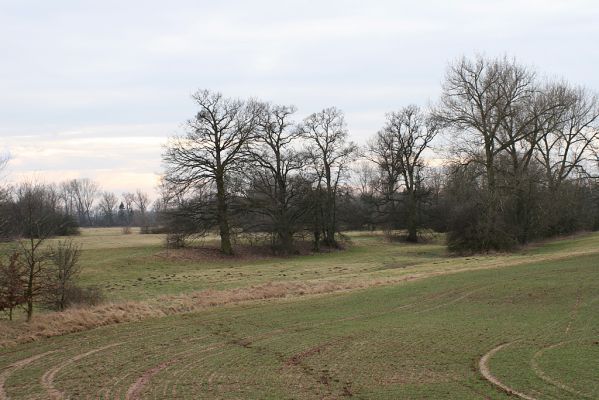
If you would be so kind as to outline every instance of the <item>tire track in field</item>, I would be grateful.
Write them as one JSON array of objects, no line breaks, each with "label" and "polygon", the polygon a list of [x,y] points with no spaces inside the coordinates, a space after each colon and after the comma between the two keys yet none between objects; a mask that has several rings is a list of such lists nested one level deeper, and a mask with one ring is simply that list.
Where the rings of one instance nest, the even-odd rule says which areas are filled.
[{"label": "tire track in field", "polygon": [[517,342],[516,340],[511,342],[505,343],[495,347],[489,351],[480,359],[478,367],[481,374],[485,379],[505,392],[516,396],[526,400],[538,400],[535,398],[527,395],[523,393],[519,392],[514,389],[503,383],[491,373],[488,363],[492,356],[501,350]]},{"label": "tire track in field", "polygon": [[84,353],[79,354],[48,370],[43,374],[40,380],[42,387],[46,390],[48,397],[54,400],[63,399],[65,394],[54,386],[54,379],[57,373],[61,370],[67,366],[76,362],[90,355],[122,344],[123,343],[114,343],[109,345],[94,349]]},{"label": "tire track in field", "polygon": [[[103,394],[105,399],[112,398],[121,398],[121,395],[118,384],[132,373],[129,372],[112,377],[105,385],[104,389],[97,395]],[[144,343],[153,343],[152,340],[157,337],[162,337],[164,333],[164,328],[160,326],[149,329],[144,332],[142,345]],[[123,344],[137,344],[140,342],[135,342],[135,339],[139,339],[139,336],[133,332],[128,336],[121,338]],[[132,347],[127,347],[127,351],[130,353],[141,352],[139,347],[130,348]],[[117,391],[112,395],[111,391],[113,390]]]},{"label": "tire track in field", "polygon": [[[412,308],[423,303],[420,301],[413,301],[413,302],[394,307],[384,311],[372,313],[362,313],[355,315],[330,320],[315,324],[310,324],[303,322],[298,323],[253,336],[241,338],[237,341],[250,343],[253,341],[275,336],[279,334],[296,331],[299,329],[304,329],[311,330],[323,326],[345,321],[357,320],[365,318],[371,318],[395,312],[399,310]],[[144,383],[141,385],[137,384],[144,387],[149,384],[152,377],[167,368],[181,361],[180,356],[188,353],[190,354],[182,359],[188,359],[194,356],[198,352],[192,350],[191,352],[188,351],[176,353],[174,357],[155,366],[146,371],[147,374],[139,377],[135,383],[130,386],[125,394],[129,398],[135,398],[140,391],[134,391],[131,387],[138,383]],[[97,352],[118,344],[114,344],[98,349],[94,349],[89,352],[78,355],[46,372],[42,378],[42,384],[52,398],[62,398],[64,394],[53,387],[53,381],[56,374],[63,368],[72,363]],[[467,293],[457,298],[444,303],[432,306],[424,310],[418,311],[417,313],[429,311],[458,301],[483,288]],[[196,363],[201,365],[201,360],[196,362],[186,363],[187,368],[179,371],[176,375],[181,375],[177,381],[188,374],[190,369],[197,367]],[[453,292],[442,292],[428,297],[424,300],[433,301],[450,296]],[[122,381],[129,373],[120,376],[112,380],[113,382],[112,387],[114,388],[118,381]],[[105,397],[110,397],[110,389],[104,392]],[[228,343],[223,343],[217,347],[224,348]],[[214,349],[201,349],[200,353],[212,350]],[[120,390],[117,390],[116,396],[120,396]],[[159,335],[150,335],[153,337]]]},{"label": "tire track in field", "polygon": [[[333,382],[340,382],[331,372],[328,368],[318,371],[311,368],[305,362],[308,358],[321,353],[328,349],[336,346],[341,343],[348,342],[352,337],[343,337],[338,337],[333,339],[308,348],[294,354],[283,361],[286,368],[296,368],[305,376],[309,377],[316,383],[321,385],[327,394],[327,396],[334,396],[334,398],[350,397],[353,396],[352,389],[352,381],[347,381],[339,387],[332,387],[335,386]],[[337,395],[333,394],[338,391]]]},{"label": "tire track in field", "polygon": [[[175,364],[180,364],[172,373],[175,379],[165,383],[164,386],[163,395],[167,395],[169,386],[171,386],[171,396],[176,395],[176,388],[179,382],[192,371],[201,366],[203,359],[188,361],[199,354],[218,349],[224,349],[227,345],[236,344],[249,348],[253,341],[274,337],[278,335],[303,329],[311,330],[323,326],[341,322],[375,317],[395,312],[399,310],[412,308],[422,303],[420,300],[409,303],[394,307],[388,310],[374,313],[363,313],[356,315],[334,319],[315,324],[308,324],[304,322],[293,324],[286,327],[277,329],[259,334],[230,340],[210,346],[207,348],[203,348],[198,351],[187,351],[176,354],[174,358],[168,361],[164,361],[149,369],[132,384],[127,391],[129,400],[137,399],[143,388],[150,383],[150,378]],[[459,301],[485,288],[480,288],[463,294],[457,298],[430,307],[417,313],[427,312]],[[429,297],[425,300],[437,300],[451,295],[453,292],[442,292]],[[210,376],[214,375],[214,371],[212,371]]]},{"label": "tire track in field", "polygon": [[[125,395],[125,400],[136,400],[140,398],[144,388],[148,385],[153,377],[162,371],[197,354],[188,349],[176,353],[169,359],[161,362],[153,366],[145,371],[129,386]],[[204,351],[209,351],[219,344],[225,344],[223,343],[217,343],[201,349],[200,353]],[[116,397],[120,398],[120,394],[117,390]],[[207,337],[205,336],[201,338]]]},{"label": "tire track in field", "polygon": [[548,346],[537,351],[533,356],[531,360],[531,364],[533,372],[542,380],[567,392],[576,396],[592,399],[593,396],[579,391],[555,379],[548,375],[542,370],[538,364],[538,360],[542,355],[546,351],[554,349],[570,343],[578,341],[582,341],[584,339],[577,339],[573,340],[564,341]]},{"label": "tire track in field", "polygon": [[[211,356],[215,356],[221,354],[226,346],[232,344],[229,342],[221,342],[205,348],[186,357],[186,363],[172,373],[173,379],[164,383],[163,393],[166,399],[167,397],[175,398],[177,394],[177,387],[182,378],[192,372],[196,367],[200,366],[205,359]],[[203,358],[197,358],[197,356],[205,353],[209,353],[215,350],[222,350],[218,352],[211,354]],[[168,393],[171,386],[171,393],[169,396]],[[193,362],[188,360],[194,358]]]},{"label": "tire track in field", "polygon": [[577,297],[577,299],[572,311],[570,314],[569,319],[565,332],[567,334],[570,332],[572,324],[576,320],[580,307],[580,306],[582,299],[582,287],[579,287]]},{"label": "tire track in field", "polygon": [[[105,386],[101,393],[103,393],[105,398],[122,398],[122,390],[119,386],[121,382],[127,379],[133,372],[127,372],[120,375],[113,377]],[[162,328],[157,328],[151,331],[152,333],[148,335],[144,335],[142,343],[157,337],[162,337],[164,332]],[[189,351],[189,350],[177,352],[170,357],[172,358],[166,361],[177,358]],[[133,353],[142,351],[139,346],[134,348],[128,347],[126,351]],[[199,337],[194,337],[193,340],[202,340],[210,335],[204,335]],[[136,344],[132,340],[128,340],[127,343]],[[182,346],[188,345],[188,343],[181,343]],[[126,387],[127,391],[131,385]],[[128,392],[124,392],[126,397]],[[178,347],[172,346],[176,349]],[[152,375],[152,376],[159,372],[159,371]]]},{"label": "tire track in field", "polygon": [[[52,350],[47,352],[21,360],[6,367],[8,370],[3,371],[0,375],[0,400],[4,400],[8,399],[8,398],[5,392],[4,386],[9,375],[13,373],[16,369],[23,368],[40,358],[49,354],[54,353],[60,352],[63,350]],[[163,332],[161,328],[155,329],[155,331]],[[155,337],[159,335],[159,333],[155,334],[149,336],[151,337]],[[105,395],[104,398],[109,398],[109,396]],[[130,335],[134,335],[136,333],[130,333]],[[102,392],[98,393],[99,396]],[[119,342],[122,344],[123,342]]]},{"label": "tire track in field", "polygon": [[[194,359],[183,364],[172,373],[174,379],[164,383],[163,396],[175,397],[177,393],[177,386],[180,381],[198,367],[201,367],[205,358],[195,358],[199,354],[206,353],[215,350],[221,350],[217,353],[210,354],[215,356],[224,352],[227,346],[234,345],[249,348],[254,341],[273,337],[279,334],[293,330],[293,327],[287,327],[285,328],[280,328],[250,336],[240,337],[227,337],[227,340],[215,343],[205,348],[201,348],[199,351],[187,354],[184,360]],[[216,372],[209,370],[209,374],[206,380],[210,386],[216,375]],[[220,332],[212,332],[216,336],[224,336]],[[169,387],[172,387],[170,396],[168,395]]]},{"label": "tire track in field", "polygon": [[[164,397],[161,398],[169,397],[174,398],[177,394],[177,387],[180,382],[195,369],[201,368],[207,357],[198,358],[197,355],[211,352],[215,350],[219,350],[219,352],[210,354],[208,357],[214,357],[226,351],[227,346],[235,345],[251,349],[253,341],[270,338],[296,329],[298,324],[289,327],[276,329],[251,336],[239,337],[227,337],[227,340],[215,343],[207,347],[201,348],[197,351],[188,351],[185,356],[179,358],[178,367],[170,374],[174,377],[161,385],[163,388],[162,393]],[[210,370],[206,370],[206,381],[210,386],[212,382],[217,375],[215,371]],[[219,336],[223,336],[215,331],[212,335]],[[238,358],[237,363],[242,362]],[[161,390],[157,387],[156,390]]]},{"label": "tire track in field", "polygon": [[8,400],[9,398],[6,393],[4,387],[6,381],[9,376],[16,370],[22,368],[31,363],[49,354],[56,352],[58,350],[53,350],[23,359],[13,363],[7,367],[7,369],[0,373],[0,400]]},{"label": "tire track in field", "polygon": [[167,361],[165,361],[145,371],[129,388],[124,399],[129,400],[137,400],[141,398],[141,394],[146,385],[150,382],[151,378],[162,370],[179,361],[178,358],[174,358]]},{"label": "tire track in field", "polygon": [[488,288],[490,286],[484,286],[471,291],[465,293],[458,297],[443,303],[427,308],[423,310],[416,311],[415,314],[419,314],[431,311],[450,305],[458,302],[472,295],[473,294],[481,291]]}]

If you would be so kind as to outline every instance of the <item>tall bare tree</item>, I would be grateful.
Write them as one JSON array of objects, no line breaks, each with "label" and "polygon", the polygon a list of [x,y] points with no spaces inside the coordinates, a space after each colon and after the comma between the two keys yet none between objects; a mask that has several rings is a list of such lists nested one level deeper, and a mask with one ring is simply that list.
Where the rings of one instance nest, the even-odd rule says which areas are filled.
[{"label": "tall bare tree", "polygon": [[291,118],[296,111],[295,107],[264,104],[261,108],[260,116],[257,126],[257,139],[249,151],[251,162],[257,167],[250,172],[249,198],[255,212],[262,214],[267,219],[269,227],[276,235],[276,241],[275,245],[278,251],[287,254],[293,252],[293,234],[297,228],[297,222],[306,210],[300,203],[301,195],[305,193],[301,189],[303,181],[298,174],[305,164],[305,158],[297,149],[297,144],[301,137],[301,133]]},{"label": "tall bare tree", "polygon": [[415,105],[410,105],[398,111],[387,114],[387,121],[383,129],[376,135],[375,139],[369,146],[370,159],[383,171],[385,192],[394,206],[394,195],[399,187],[403,187],[406,200],[406,223],[408,231],[407,240],[415,243],[418,239],[418,230],[420,226],[420,216],[419,201],[423,196],[422,177],[422,170],[424,166],[423,153],[430,148],[431,143],[439,131],[439,125],[433,117],[428,115]]},{"label": "tall bare tree", "polygon": [[19,251],[24,260],[27,271],[27,279],[25,291],[25,297],[27,301],[27,321],[31,320],[33,313],[33,306],[36,299],[42,292],[44,274],[49,258],[48,252],[44,249],[43,245],[46,240],[57,233],[67,221],[55,213],[58,207],[58,196],[54,188],[37,183],[23,183],[16,188],[13,214],[23,240],[19,241]]},{"label": "tall bare tree", "polygon": [[564,107],[553,125],[547,129],[547,133],[536,143],[537,159],[544,169],[548,186],[551,192],[556,192],[564,181],[576,172],[584,172],[593,156],[599,136],[599,99],[597,95],[582,87],[574,88],[563,83],[557,86],[560,89]]},{"label": "tall bare tree", "polygon": [[452,142],[458,157],[465,163],[479,163],[484,167],[486,192],[486,210],[481,233],[484,248],[495,247],[496,238],[502,234],[496,229],[501,206],[497,190],[497,157],[516,142],[520,141],[529,133],[525,130],[517,132],[511,137],[501,136],[502,131],[514,114],[531,102],[535,92],[535,74],[525,67],[505,57],[490,59],[479,56],[472,60],[464,58],[449,66],[442,88],[441,106],[437,111],[437,117],[453,132]]},{"label": "tall bare tree", "polygon": [[221,251],[225,254],[232,254],[231,231],[229,220],[229,205],[227,187],[227,179],[229,174],[247,160],[246,144],[254,138],[259,108],[256,102],[226,98],[222,94],[201,89],[192,96],[199,109],[198,113],[187,122],[187,131],[185,135],[172,138],[166,147],[163,157],[166,166],[165,179],[183,191],[189,190],[200,185],[214,184],[216,188],[217,220],[221,242]]},{"label": "tall bare tree", "polygon": [[86,223],[89,227],[93,225],[91,214],[91,212],[95,200],[99,190],[99,186],[93,181],[87,178],[81,179],[74,179],[70,181],[70,188],[76,202],[76,206],[78,211],[80,224]]},{"label": "tall bare tree", "polygon": [[349,171],[350,165],[357,153],[357,146],[352,142],[348,142],[348,133],[343,112],[334,107],[324,109],[305,118],[300,128],[303,135],[308,140],[308,153],[311,159],[312,165],[316,171],[317,183],[317,191],[322,193],[322,205],[323,241],[326,245],[333,246],[337,245],[335,237],[337,230],[336,201],[339,185]]},{"label": "tall bare tree", "polygon": [[58,187],[58,191],[59,199],[62,204],[62,208],[67,215],[75,216],[79,218],[77,203],[74,192],[73,193],[72,181],[65,181],[60,183]]},{"label": "tall bare tree", "polygon": [[79,261],[82,247],[71,239],[60,241],[51,247],[49,257],[50,261],[44,273],[44,277],[45,281],[42,295],[43,295],[45,304],[56,310],[63,311],[69,304],[69,294],[75,286],[75,281],[81,271],[81,267]]},{"label": "tall bare tree", "polygon": [[142,233],[148,233],[149,229],[148,227],[147,212],[150,202],[150,198],[148,194],[139,189],[137,189],[133,197],[133,202],[139,211],[139,223],[142,229]]},{"label": "tall bare tree", "polygon": [[397,149],[397,140],[395,136],[391,131],[383,129],[378,132],[374,137],[368,141],[365,156],[377,166],[378,178],[379,183],[377,188],[382,198],[380,201],[380,213],[385,214],[386,225],[391,229],[395,228],[397,223],[397,207],[399,186],[399,182],[402,172],[401,161]]},{"label": "tall bare tree", "polygon": [[116,195],[112,192],[106,191],[102,193],[100,198],[99,207],[105,219],[107,224],[112,226],[115,222],[115,216],[117,211],[117,207],[119,203]]}]

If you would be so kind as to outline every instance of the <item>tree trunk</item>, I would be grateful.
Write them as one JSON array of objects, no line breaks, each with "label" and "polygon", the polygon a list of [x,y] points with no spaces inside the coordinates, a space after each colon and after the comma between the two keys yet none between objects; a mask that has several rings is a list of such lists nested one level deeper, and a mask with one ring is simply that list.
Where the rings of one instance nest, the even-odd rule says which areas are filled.
[{"label": "tree trunk", "polygon": [[408,193],[408,205],[407,226],[408,234],[406,239],[408,242],[412,242],[416,243],[418,240],[417,229],[418,231],[418,220],[417,215],[415,194],[412,189]]},{"label": "tree trunk", "polygon": [[484,221],[484,233],[483,244],[484,250],[490,250],[497,238],[495,237],[498,208],[498,202],[496,190],[496,186],[494,164],[494,158],[492,156],[488,150],[487,155],[486,170],[488,183],[487,184],[488,192],[486,221]]},{"label": "tree trunk", "polygon": [[224,177],[221,175],[216,177],[217,195],[217,217],[219,225],[219,232],[221,240],[221,252],[226,255],[232,255],[233,253],[230,234],[230,229],[228,221],[226,197],[224,182]]},{"label": "tree trunk", "polygon": [[[33,292],[35,264],[35,260],[30,260],[29,271],[26,294],[27,302],[27,323],[31,320],[33,313]],[[31,257],[33,258],[33,249]]]},{"label": "tree trunk", "polygon": [[33,302],[30,296],[27,301],[27,322],[28,322],[32,319],[33,309]]},{"label": "tree trunk", "polygon": [[332,247],[336,247],[337,244],[335,238],[336,229],[335,218],[335,202],[334,195],[330,189],[327,189],[325,209],[324,210],[324,236],[323,240],[326,245]]},{"label": "tree trunk", "polygon": [[[286,204],[287,197],[287,190],[286,185],[282,178],[278,178],[278,216],[277,231],[279,250],[283,255],[292,254],[294,251],[292,224],[289,217],[289,211]],[[278,172],[278,176],[280,177],[280,173]]]},{"label": "tree trunk", "polygon": [[291,233],[288,229],[282,229],[278,234],[278,238],[280,250],[281,254],[288,255],[293,253],[294,251],[293,241],[293,237]]}]

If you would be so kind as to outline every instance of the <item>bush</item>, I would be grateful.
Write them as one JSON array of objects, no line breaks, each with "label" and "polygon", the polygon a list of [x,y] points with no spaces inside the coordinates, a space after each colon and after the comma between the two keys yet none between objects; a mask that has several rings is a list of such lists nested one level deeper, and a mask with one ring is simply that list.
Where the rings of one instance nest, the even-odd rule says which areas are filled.
[{"label": "bush", "polygon": [[8,261],[0,260],[0,311],[6,311],[10,320],[12,320],[14,308],[25,303],[27,299],[25,293],[27,277],[27,271],[24,265],[20,262],[18,253],[13,253]]},{"label": "bush", "polygon": [[186,239],[187,235],[186,234],[176,233],[168,233],[166,236],[166,248],[173,249],[184,248],[186,244]]}]

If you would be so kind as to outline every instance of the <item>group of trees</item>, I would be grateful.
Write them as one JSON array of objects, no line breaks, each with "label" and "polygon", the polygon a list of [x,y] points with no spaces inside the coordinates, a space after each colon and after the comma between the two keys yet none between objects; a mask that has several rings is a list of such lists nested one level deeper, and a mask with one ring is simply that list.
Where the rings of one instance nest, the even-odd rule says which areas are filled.
[{"label": "group of trees", "polygon": [[594,228],[597,221],[597,140],[599,133],[599,102],[597,95],[582,87],[575,87],[565,82],[538,79],[535,72],[507,58],[489,59],[480,57],[473,60],[463,59],[448,68],[437,116],[452,140],[450,165],[447,178],[446,195],[450,205],[449,235],[448,240],[451,248],[473,250],[506,249],[539,238]]},{"label": "group of trees", "polygon": [[[55,246],[41,248],[42,241],[38,239],[19,245],[18,249],[10,253],[8,257],[0,259],[0,310],[7,313],[9,320],[13,319],[14,309],[21,307],[26,311],[27,322],[32,319],[35,303],[49,309],[61,311],[73,304],[88,303],[90,299],[98,299],[97,290],[92,288],[82,288],[77,285],[77,279],[81,270],[78,262],[81,249],[71,240],[59,241]],[[29,247],[31,243],[35,247]]]},{"label": "group of trees", "polygon": [[[97,289],[77,287],[76,279],[80,271],[78,261],[81,249],[70,240],[48,243],[48,239],[57,236],[67,236],[79,233],[79,221],[84,221],[85,226],[97,222],[97,215],[93,206],[97,191],[97,185],[87,179],[72,181],[58,185],[26,182],[11,186],[0,184],[0,241],[12,242],[13,246],[5,245],[5,253],[0,255],[0,311],[5,311],[11,320],[15,309],[23,307],[27,316],[27,321],[31,319],[36,305],[57,310],[62,310],[71,304],[97,302],[101,297]],[[135,195],[130,195],[132,205],[136,202],[143,205],[142,210],[147,206],[147,196],[140,192]],[[6,162],[0,163],[0,169]],[[145,212],[138,212],[143,216]]]},{"label": "group of trees", "polygon": [[[343,112],[335,107],[326,108],[299,121],[294,119],[295,107],[247,100],[225,98],[222,94],[203,90],[193,96],[200,110],[194,118],[188,121],[186,134],[172,138],[164,152],[165,170],[160,211],[162,222],[172,234],[201,234],[217,228],[221,238],[221,250],[225,255],[233,252],[231,241],[232,232],[265,232],[270,234],[273,249],[282,255],[296,251],[294,239],[309,232],[316,251],[322,246],[337,247],[339,230],[381,227],[391,231],[407,227],[406,240],[417,241],[419,230],[426,226],[423,215],[429,189],[424,184],[425,154],[440,129],[437,117],[413,105],[389,114],[387,122],[364,150],[348,140],[348,132]],[[356,172],[356,161],[361,157],[370,162]],[[359,188],[355,183],[356,175],[360,181]]]},{"label": "group of trees", "polygon": [[78,260],[81,249],[69,240],[59,241],[49,246],[48,239],[58,235],[71,235],[78,232],[78,226],[75,219],[66,213],[61,206],[57,193],[51,185],[24,183],[9,190],[4,187],[5,195],[0,203],[0,214],[2,223],[0,230],[3,240],[13,240],[13,246],[6,246],[6,254],[0,254],[0,311],[5,311],[12,320],[14,308],[21,306],[25,309],[28,321],[32,317],[35,305],[39,304],[52,309],[61,310],[73,303],[85,301],[94,290],[80,288],[76,284],[76,278],[79,273]]},{"label": "group of trees", "polygon": [[[102,192],[92,180],[78,179],[55,185],[22,185],[0,192],[0,231],[5,236],[41,236],[22,225],[32,207],[39,211],[49,225],[61,227],[54,234],[73,232],[76,226],[161,225],[179,245],[185,236],[218,231],[223,254],[233,253],[233,238],[240,232],[268,233],[274,251],[285,255],[296,251],[297,238],[310,237],[314,248],[338,246],[339,232],[346,229],[383,229],[391,235],[399,231],[405,240],[418,241],[425,230],[446,231],[450,249],[461,251],[505,250],[541,238],[597,227],[599,100],[592,91],[565,82],[538,78],[536,72],[508,58],[461,58],[448,66],[440,100],[429,109],[410,105],[387,114],[385,124],[361,148],[350,141],[343,111],[331,106],[299,120],[294,106],[225,97],[221,94],[201,89],[193,97],[199,112],[188,121],[185,134],[171,138],[163,154],[165,171],[159,198],[150,208],[150,199],[144,192],[124,193],[121,200],[114,193]],[[437,163],[429,164],[433,154]],[[34,229],[43,231],[43,223]]]},{"label": "group of trees", "polygon": [[382,229],[388,234],[416,243],[427,230],[446,232],[449,249],[457,251],[506,250],[540,238],[599,228],[599,98],[590,90],[561,81],[542,79],[533,71],[511,59],[477,57],[473,59],[462,58],[448,67],[439,102],[427,109],[410,105],[387,114],[385,124],[361,147],[351,142],[343,112],[332,106],[298,120],[295,107],[258,101],[228,98],[219,93],[202,90],[193,95],[199,111],[187,124],[186,134],[171,138],[163,154],[165,171],[159,199],[151,206],[149,196],[140,190],[117,197],[114,193],[103,191],[90,179],[75,179],[56,185],[24,183],[10,187],[0,185],[0,236],[3,240],[16,239],[16,250],[0,260],[0,310],[6,310],[12,319],[13,308],[23,305],[30,320],[36,303],[59,310],[92,294],[85,293],[73,283],[78,273],[79,248],[69,241],[48,247],[44,242],[52,236],[76,234],[79,226],[141,226],[145,233],[152,224],[167,232],[168,244],[182,245],[186,236],[218,231],[222,254],[233,254],[234,237],[241,232],[267,234],[274,252],[289,255],[297,251],[298,239],[310,238],[314,249],[338,247],[341,230]]},{"label": "group of trees", "polygon": [[146,227],[152,224],[154,219],[148,194],[140,190],[123,193],[120,198],[112,192],[102,191],[97,183],[87,178],[66,181],[56,184],[43,184],[39,182],[27,182],[3,188],[0,197],[0,222],[13,228],[0,226],[0,233],[4,236],[19,236],[19,223],[9,222],[16,218],[31,193],[35,192],[33,197],[43,203],[44,214],[64,219],[61,230],[56,234],[69,235],[78,227],[103,226],[135,226]]},{"label": "group of trees", "polygon": [[109,191],[103,191],[97,183],[87,178],[66,181],[61,183],[53,189],[57,191],[60,203],[65,213],[74,217],[80,226],[129,226],[133,225],[147,227],[151,222],[153,217],[150,212],[150,199],[148,194],[138,189],[134,192],[124,192],[120,198],[114,193]]},{"label": "group of trees", "polygon": [[273,247],[277,252],[287,254],[294,251],[294,235],[305,230],[312,232],[315,246],[336,246],[338,189],[357,153],[357,147],[347,140],[348,134],[343,113],[334,107],[309,116],[300,123],[292,119],[296,109],[291,106],[282,106],[251,100],[246,101],[226,98],[220,94],[204,90],[196,93],[193,97],[199,107],[199,112],[189,121],[186,135],[173,138],[169,143],[164,154],[166,169],[163,188],[163,214],[174,231],[207,231],[217,226],[221,240],[221,252],[232,255],[231,235],[233,230],[268,232],[272,234]]},{"label": "group of trees", "polygon": [[[166,167],[159,209],[162,221],[172,233],[204,233],[217,228],[221,238],[221,252],[232,254],[231,236],[238,232],[270,232],[273,248],[282,254],[294,252],[294,238],[310,232],[314,246],[337,246],[340,229],[382,228],[390,233],[402,230],[405,240],[418,241],[424,229],[447,231],[449,248],[460,251],[504,250],[544,237],[594,228],[597,220],[597,146],[599,107],[597,96],[585,88],[572,86],[566,82],[541,79],[533,71],[511,59],[479,57],[457,61],[448,67],[439,103],[427,109],[411,105],[388,114],[384,125],[362,149],[349,141],[343,113],[334,106],[297,121],[294,107],[226,97],[203,89],[192,96],[200,111],[188,121],[186,134],[172,138],[162,155]],[[433,167],[429,161],[433,153],[439,162]]]}]

